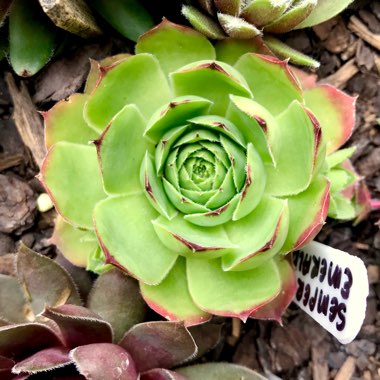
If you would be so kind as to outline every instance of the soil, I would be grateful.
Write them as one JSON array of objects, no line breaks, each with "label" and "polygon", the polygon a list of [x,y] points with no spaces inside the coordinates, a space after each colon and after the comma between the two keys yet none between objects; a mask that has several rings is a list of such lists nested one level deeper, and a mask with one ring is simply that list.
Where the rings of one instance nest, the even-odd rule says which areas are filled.
[{"label": "soil", "polygon": [[[367,266],[370,285],[366,317],[362,328],[356,339],[348,345],[342,345],[308,316],[293,304],[285,314],[282,327],[276,323],[249,320],[245,325],[226,319],[223,338],[218,347],[207,355],[208,360],[222,360],[242,364],[259,371],[271,379],[329,380],[346,380],[351,379],[380,380],[380,211],[373,211],[367,219],[356,225],[329,220],[316,240],[360,257]],[[53,60],[41,73],[30,79],[13,78],[6,62],[1,63],[0,90],[0,272],[13,273],[13,256],[21,239],[27,246],[54,258],[58,252],[49,241],[54,226],[55,210],[42,213],[37,211],[36,198],[44,190],[35,176],[38,172],[38,157],[44,153],[41,142],[42,120],[34,114],[36,109],[41,111],[49,109],[55,102],[82,88],[89,66],[88,58],[99,59],[118,52],[132,50],[133,46],[117,36],[82,46],[77,40],[73,40],[70,48]],[[341,89],[352,95],[358,96],[356,130],[347,145],[357,145],[357,150],[353,157],[353,162],[360,175],[364,176],[373,198],[380,199],[380,74],[380,1],[357,1],[340,16],[324,24],[309,30],[290,33],[283,38],[287,43],[321,61],[321,68],[316,72],[319,80],[337,85]],[[25,123],[36,132],[36,136],[21,136],[14,123]],[[29,149],[24,145],[23,140],[27,142]]]}]

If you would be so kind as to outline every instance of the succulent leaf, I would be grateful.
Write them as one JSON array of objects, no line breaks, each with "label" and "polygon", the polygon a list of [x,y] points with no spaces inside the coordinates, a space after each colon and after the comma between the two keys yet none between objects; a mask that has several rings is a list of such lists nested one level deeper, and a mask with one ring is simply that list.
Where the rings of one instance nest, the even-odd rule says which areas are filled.
[{"label": "succulent leaf", "polygon": [[166,369],[160,368],[156,368],[151,370],[150,370],[143,373],[140,378],[142,380],[186,380],[188,379],[179,374],[175,372]]},{"label": "succulent leaf", "polygon": [[335,16],[343,10],[350,4],[354,1],[352,0],[342,0],[336,1],[322,0],[318,0],[316,7],[312,11],[307,18],[294,28],[297,29],[304,28],[316,25],[328,20]]},{"label": "succulent leaf", "polygon": [[[138,370],[142,372],[155,368],[171,368],[179,365],[195,356],[197,352],[197,347],[191,335],[182,323],[176,322],[158,321],[156,322],[148,322],[136,325],[129,330],[120,342],[120,346],[126,349],[132,356]],[[149,353],[149,360],[147,360],[147,353]]]},{"label": "succulent leaf", "polygon": [[[108,263],[117,263],[137,278],[142,280],[148,284],[154,285],[162,281],[168,273],[176,260],[177,254],[167,249],[161,242],[154,232],[153,226],[150,221],[156,218],[157,214],[150,206],[144,194],[138,194],[125,197],[108,198],[97,205],[94,212],[96,230],[102,247],[105,252]],[[141,234],[143,231],[151,237],[149,239],[141,238]],[[125,251],[129,252],[131,256],[124,255]],[[150,254],[141,255],[141,251]],[[114,239],[115,234],[119,239]],[[150,270],[153,266],[154,271]]]},{"label": "succulent leaf", "polygon": [[274,320],[281,324],[282,324],[282,315],[294,298],[297,288],[296,277],[291,263],[284,259],[279,259],[277,263],[282,282],[282,290],[275,299],[274,299],[266,305],[261,308],[256,310],[252,313],[251,312],[250,318],[269,320]]},{"label": "succulent leaf", "polygon": [[64,141],[86,145],[91,141],[97,138],[98,133],[89,127],[83,118],[83,108],[89,97],[83,94],[73,94],[66,100],[59,101],[48,113],[43,113],[45,126],[45,142],[47,149],[48,149],[57,142]]},{"label": "succulent leaf", "polygon": [[[254,310],[265,304],[277,296],[281,288],[280,276],[277,267],[274,262],[270,260],[255,269],[240,272],[228,271],[223,271],[218,259],[206,260],[195,258],[187,259],[187,272],[189,287],[189,291],[196,305],[202,309],[212,314],[235,317],[245,321]],[[223,288],[223,298],[218,296]],[[251,289],[255,289],[254,294]],[[239,294],[238,299],[235,294]]]},{"label": "succulent leaf", "polygon": [[[182,67],[195,61],[211,59],[215,59],[215,52],[213,46],[205,37],[194,31],[188,28],[172,23],[165,18],[160,24],[140,37],[135,48],[136,54],[147,53],[155,55],[158,59],[162,68],[166,75]],[[181,54],[176,53],[180,50]]]},{"label": "succulent leaf", "polygon": [[205,322],[211,318],[211,315],[196,306],[189,292],[186,276],[186,263],[184,259],[179,257],[176,263],[164,280],[159,285],[150,286],[140,282],[140,286],[143,297],[149,306],[155,311],[170,321],[185,321],[186,326],[196,325]]},{"label": "succulent leaf", "polygon": [[96,156],[95,147],[71,143],[62,141],[55,144],[50,149],[41,169],[41,180],[44,184],[53,201],[59,213],[63,216],[65,220],[77,227],[81,227],[87,229],[93,229],[92,212],[95,204],[106,196],[103,190],[101,175]]},{"label": "succulent leaf", "polygon": [[20,288],[20,285],[18,281],[15,277],[6,275],[0,274],[0,301],[1,309],[0,314],[1,318],[11,322],[21,323],[21,322],[25,321],[28,311],[29,311],[25,303],[24,296]]},{"label": "succulent leaf", "polygon": [[139,376],[132,358],[130,354],[120,346],[109,343],[94,343],[77,347],[70,352],[70,357],[75,364],[79,372],[87,379],[96,380],[111,379],[116,377],[121,380],[138,380]]},{"label": "succulent leaf", "polygon": [[324,84],[309,90],[305,91],[305,104],[315,115],[322,127],[323,131],[323,138],[326,142],[327,146],[327,154],[334,152],[346,142],[352,134],[355,124],[355,108],[356,98],[348,95],[328,84]]},{"label": "succulent leaf", "polygon": [[[138,285],[135,280],[129,277],[118,269],[114,268],[105,273],[101,274],[96,281],[89,295],[87,303],[88,308],[100,315],[103,319],[111,324],[113,331],[113,341],[118,343],[126,331],[136,324],[142,322],[144,319],[146,311],[145,305],[141,297]],[[112,297],[110,297],[110,290],[112,290]]]},{"label": "succulent leaf", "polygon": [[60,347],[54,347],[52,348],[47,348],[37,352],[31,356],[19,362],[12,368],[12,372],[16,374],[25,373],[32,374],[36,374],[40,372],[44,372],[63,367],[72,363],[72,361],[69,357],[69,349]]},{"label": "succulent leaf", "polygon": [[65,304],[54,308],[46,307],[42,314],[43,316],[52,320],[59,326],[64,342],[65,347],[73,348],[74,347],[85,344],[105,342],[112,342],[112,329],[109,323],[101,319],[101,317],[87,308],[81,306]]},{"label": "succulent leaf", "polygon": [[29,303],[34,315],[41,313],[44,309],[45,305],[52,307],[56,307],[68,302],[73,304],[80,305],[81,303],[80,297],[73,281],[69,274],[60,266],[52,260],[27,248],[25,245],[21,244],[17,257],[16,268],[17,266],[17,276],[26,299]]},{"label": "succulent leaf", "polygon": [[[143,117],[135,105],[127,105],[115,116],[99,138],[95,143],[97,150],[102,174],[104,190],[109,194],[124,194],[136,192],[140,191],[140,175],[138,167],[141,163],[147,148],[145,140],[141,139],[145,126],[145,122]],[[128,125],[133,125],[133,128],[127,128]]]},{"label": "succulent leaf", "polygon": [[58,248],[70,262],[77,266],[86,267],[90,257],[98,248],[96,236],[93,230],[88,230],[76,228],[72,225],[67,223],[59,214],[56,219],[54,231],[52,238],[50,240],[53,244],[57,245]]},{"label": "succulent leaf", "polygon": [[0,355],[3,356],[12,358],[23,359],[28,354],[33,353],[45,348],[55,346],[60,346],[62,343],[58,337],[52,329],[46,325],[38,323],[24,323],[22,324],[17,324],[0,327]]},{"label": "succulent leaf", "polygon": [[224,380],[234,380],[238,379],[251,380],[265,380],[265,378],[256,372],[244,367],[235,364],[227,363],[205,363],[201,364],[193,365],[179,369],[178,372],[186,377],[186,379],[191,380],[205,379],[212,380],[218,380],[222,378]]}]

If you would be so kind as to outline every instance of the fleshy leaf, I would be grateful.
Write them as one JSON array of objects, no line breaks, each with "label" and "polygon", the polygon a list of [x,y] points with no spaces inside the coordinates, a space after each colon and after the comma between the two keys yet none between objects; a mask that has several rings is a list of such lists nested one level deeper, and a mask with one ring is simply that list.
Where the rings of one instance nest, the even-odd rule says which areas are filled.
[{"label": "fleshy leaf", "polygon": [[96,151],[95,147],[87,146],[65,142],[60,142],[51,147],[44,161],[41,170],[41,180],[46,188],[56,207],[58,212],[68,221],[75,226],[89,229],[93,228],[92,214],[95,204],[105,197],[99,168],[97,160]]},{"label": "fleshy leaf", "polygon": [[[294,100],[286,110],[277,117],[277,123],[273,125],[276,129],[269,130],[269,138],[276,166],[271,165],[267,165],[266,169],[267,175],[267,184],[266,191],[270,194],[277,196],[291,195],[299,193],[307,189],[311,181],[314,169],[317,152],[320,147],[321,131],[319,125],[315,125],[312,119],[302,105],[298,102]],[[302,141],[302,144],[297,144],[296,141]]]},{"label": "fleshy leaf", "polygon": [[17,374],[24,373],[34,374],[60,368],[67,365],[71,364],[71,360],[69,357],[69,349],[65,348],[57,347],[52,347],[54,348],[49,348],[39,351],[18,363],[13,367],[12,372]]},{"label": "fleshy leaf", "polygon": [[164,190],[161,178],[157,175],[157,171],[153,161],[147,151],[146,153],[141,166],[140,179],[140,186],[145,190],[145,194],[147,198],[150,203],[159,213],[165,217],[170,220],[176,216],[177,211],[169,201]]},{"label": "fleshy leaf", "polygon": [[271,129],[275,129],[279,128],[275,124],[277,123],[276,119],[263,107],[252,99],[236,96],[231,96],[229,107],[228,106],[226,117],[236,125],[239,125],[240,130],[247,142],[251,142],[259,154],[263,162],[276,164],[275,163],[268,136],[268,131]]},{"label": "fleshy leaf", "polygon": [[267,379],[256,372],[249,369],[245,367],[234,364],[228,363],[205,363],[203,364],[198,364],[178,369],[177,372],[185,376],[189,380],[197,380],[201,379],[214,380],[235,380],[239,379],[250,380],[265,380]]},{"label": "fleshy leaf", "polygon": [[131,56],[114,67],[105,69],[103,78],[99,82],[85,108],[85,118],[92,127],[97,128],[104,129],[115,115],[127,104],[135,104],[139,109],[145,118],[149,118],[156,109],[170,100],[170,91],[169,86],[156,58],[148,54],[140,54],[135,56]]},{"label": "fleshy leaf", "polygon": [[158,286],[151,286],[140,283],[141,292],[149,307],[167,319],[173,321],[184,321],[186,326],[196,325],[205,322],[211,318],[209,314],[199,309],[194,303],[189,293],[186,277],[186,263],[184,258],[179,257],[175,265],[163,281]]},{"label": "fleshy leaf", "polygon": [[246,176],[239,201],[233,215],[233,220],[236,221],[248,215],[258,204],[264,192],[266,181],[266,176],[263,163],[259,155],[251,143],[249,143],[247,150]]},{"label": "fleshy leaf", "polygon": [[239,14],[241,6],[242,6],[242,1],[240,0],[214,0],[215,5],[220,12],[230,15],[234,15]]},{"label": "fleshy leaf", "polygon": [[[144,194],[137,194],[125,197],[110,198],[99,203],[95,208],[94,215],[97,233],[103,250],[106,256],[106,262],[111,263],[122,268],[132,275],[148,284],[155,285],[162,281],[170,270],[176,260],[177,254],[171,251],[164,246],[157,237],[150,220],[157,218],[157,213],[150,205]],[[154,267],[154,271],[150,270]]]},{"label": "fleshy leaf", "polygon": [[68,303],[80,305],[81,301],[75,285],[69,274],[60,266],[56,262],[49,258],[33,251],[21,244],[17,257],[17,276],[25,295],[25,297],[30,304],[32,311],[36,315],[43,311],[45,305],[53,307]]},{"label": "fleshy leaf", "polygon": [[143,380],[186,380],[188,379],[179,374],[175,372],[166,369],[160,368],[156,368],[151,370],[150,370],[140,375],[140,379]]},{"label": "fleshy leaf", "polygon": [[131,104],[126,106],[114,117],[101,136],[95,143],[97,148],[102,173],[104,188],[107,193],[112,194],[120,194],[139,191],[141,190],[139,177],[141,173],[139,169],[145,153],[148,147],[146,142],[142,137],[145,127],[145,122],[141,114],[135,105]]},{"label": "fleshy leaf", "polygon": [[189,22],[193,27],[207,37],[211,39],[222,39],[226,37],[225,34],[219,24],[210,17],[204,14],[194,7],[187,5],[183,5],[181,10],[182,14]]},{"label": "fleshy leaf", "polygon": [[225,225],[226,231],[231,240],[237,245],[237,248],[222,257],[223,270],[242,270],[239,264],[249,263],[248,268],[244,268],[244,270],[259,266],[273,257],[280,249],[285,240],[288,229],[289,218],[288,213],[287,201],[269,197],[263,197],[258,206],[246,217],[236,222]]},{"label": "fleshy leaf", "polygon": [[11,370],[15,363],[14,361],[8,358],[1,356],[0,357],[0,375],[2,380],[10,380],[14,379],[14,375],[12,374]]},{"label": "fleshy leaf", "polygon": [[[243,76],[232,67],[222,62],[216,61],[199,61],[183,67],[170,75],[171,80],[173,84],[173,89],[176,96],[183,96],[189,94],[200,96],[208,99],[214,103],[210,112],[223,117],[229,101],[229,95],[232,94],[251,97],[251,93]],[[205,82],[209,85],[204,86]]]},{"label": "fleshy leaf", "polygon": [[120,380],[138,380],[139,377],[133,360],[130,354],[121,347],[117,345],[108,343],[96,343],[81,346],[76,348],[70,352],[70,357],[75,364],[78,370],[86,379],[91,380],[117,379]]},{"label": "fleshy leaf", "polygon": [[6,275],[0,274],[0,317],[10,322],[20,323],[25,321],[29,310],[25,304],[25,300],[18,281],[15,277]]},{"label": "fleshy leaf", "polygon": [[206,114],[209,110],[212,104],[210,100],[196,96],[189,95],[175,98],[170,102],[157,110],[149,121],[146,128],[145,135],[157,144],[166,132],[176,127],[187,124],[187,120],[200,115]]},{"label": "fleshy leaf", "polygon": [[206,37],[190,28],[172,23],[165,18],[160,24],[140,37],[136,46],[136,54],[141,53],[150,53],[157,57],[163,70],[166,75],[192,62],[206,59],[215,60],[215,52],[213,47]]},{"label": "fleshy leaf", "polygon": [[87,305],[90,309],[100,315],[102,318],[110,323],[113,329],[113,338],[114,342],[118,342],[123,336],[127,330],[136,324],[143,321],[146,313],[145,303],[141,297],[138,285],[135,280],[129,277],[118,269],[114,268],[98,277],[89,295]]},{"label": "fleshy leaf", "polygon": [[[202,309],[215,315],[219,315],[237,317],[245,321],[254,310],[267,303],[276,297],[280,291],[281,283],[280,276],[276,264],[271,260],[254,269],[241,272],[236,272],[232,271],[226,272],[222,270],[220,260],[216,259],[210,260],[192,258],[187,260],[187,274],[190,294],[196,305]],[[255,289],[254,293],[251,289]],[[235,296],[239,293],[239,297]]]},{"label": "fleshy leaf", "polygon": [[327,154],[335,151],[347,141],[351,135],[353,131],[355,123],[355,108],[356,98],[348,95],[332,86],[327,84],[324,84],[304,92],[306,105],[315,115],[322,128],[323,133],[322,137],[327,144]]},{"label": "fleshy leaf", "polygon": [[207,258],[211,258],[218,257],[229,252],[235,246],[229,239],[223,228],[219,226],[204,228],[185,221],[182,216],[178,216],[170,221],[161,216],[152,221],[155,230],[161,242],[171,250],[185,256],[189,256]]},{"label": "fleshy leaf", "polygon": [[218,13],[217,16],[220,24],[227,35],[233,38],[242,39],[252,39],[262,34],[261,30],[258,29],[252,24],[239,17],[234,16],[222,13]]},{"label": "fleshy leaf", "polygon": [[227,63],[231,65],[235,65],[235,64],[241,56],[247,53],[253,53],[264,54],[269,56],[273,54],[260,37],[257,36],[256,38],[247,40],[227,38],[217,42],[215,46],[217,60]]},{"label": "fleshy leaf", "polygon": [[295,28],[296,29],[304,28],[319,24],[333,17],[339,13],[346,8],[349,4],[353,2],[353,0],[341,0],[337,1],[325,0],[318,0],[317,5],[309,15],[302,23],[298,24]]},{"label": "fleshy leaf", "polygon": [[310,67],[316,69],[320,67],[320,63],[316,60],[306,55],[284,43],[280,40],[270,35],[264,35],[263,39],[265,43],[276,56],[282,59],[289,59],[290,62],[294,64]]},{"label": "fleshy leaf", "polygon": [[[273,57],[248,53],[242,56],[237,62],[234,67],[246,78],[249,86],[253,94],[255,101],[266,108],[274,115],[278,114],[288,107],[293,100],[298,100],[302,103],[302,93],[298,81],[290,69],[286,61],[282,61]],[[274,91],[282,96],[273,96],[273,89],[277,89]]]},{"label": "fleshy leaf", "polygon": [[291,263],[284,259],[283,259],[276,262],[279,269],[280,277],[281,275],[282,286],[281,290],[278,296],[272,301],[260,308],[253,312],[250,317],[255,319],[274,320],[281,324],[282,324],[281,318],[284,312],[292,301],[295,295],[297,288],[295,273]]},{"label": "fleshy leaf", "polygon": [[[330,194],[330,185],[327,179],[322,176],[317,176],[311,183],[307,190],[297,195],[288,198],[289,212],[290,212],[289,231],[287,238],[282,249],[283,252],[287,252],[299,249],[313,239],[320,230],[324,224],[326,219],[329,206]],[[306,214],[305,209],[309,210]]]},{"label": "fleshy leaf", "polygon": [[72,263],[77,266],[86,267],[90,256],[98,247],[97,239],[93,230],[78,229],[66,222],[59,214],[56,219],[54,232],[50,241],[57,246],[61,253]]},{"label": "fleshy leaf", "polygon": [[293,2],[292,7],[279,17],[268,25],[265,26],[264,31],[271,33],[285,33],[290,31],[307,18],[307,17],[312,11],[316,6],[318,0],[301,0],[303,1]]},{"label": "fleshy leaf", "polygon": [[84,94],[72,94],[67,100],[63,100],[55,104],[48,112],[44,112],[43,114],[45,125],[45,144],[48,149],[55,143],[61,141],[65,141],[87,145],[89,141],[96,139],[98,137],[98,133],[87,125],[83,117],[83,109],[85,104],[88,99],[88,96]]},{"label": "fleshy leaf", "polygon": [[249,22],[256,25],[257,27],[261,27],[266,25],[278,18],[282,15],[292,2],[292,0],[277,0],[273,1],[263,0],[254,0],[247,3],[242,10],[241,15],[245,19]]},{"label": "fleshy leaf", "polygon": [[142,372],[155,368],[170,368],[178,365],[194,357],[197,351],[197,347],[189,331],[184,327],[183,323],[177,322],[159,321],[149,322],[139,324],[131,328],[120,342],[119,345],[127,350],[132,356],[138,370]]},{"label": "fleshy leaf", "polygon": [[109,66],[114,66],[118,64],[128,58],[131,55],[127,53],[123,53],[108,57],[103,59],[99,62],[90,58],[90,70],[86,82],[84,90],[84,94],[91,94],[96,87],[98,82],[103,77],[102,71]]},{"label": "fleshy leaf", "polygon": [[326,157],[326,162],[329,169],[331,169],[342,163],[347,159],[356,151],[356,147],[349,147],[351,148],[341,149],[333,153]]},{"label": "fleshy leaf", "polygon": [[0,327],[0,355],[8,357],[23,358],[27,355],[48,347],[56,346],[60,346],[62,343],[52,329],[45,325],[37,323],[27,323],[23,324],[19,324]]},{"label": "fleshy leaf", "polygon": [[188,329],[194,340],[198,348],[196,358],[200,358],[206,353],[217,346],[220,341],[222,337],[222,329],[223,325],[210,322],[199,325],[189,327]]},{"label": "fleshy leaf", "polygon": [[112,329],[109,323],[101,319],[101,317],[89,309],[80,306],[72,305],[64,305],[54,308],[46,308],[42,314],[43,316],[52,320],[57,323],[61,331],[66,347],[72,348],[81,345],[86,344],[108,342],[112,342]]}]

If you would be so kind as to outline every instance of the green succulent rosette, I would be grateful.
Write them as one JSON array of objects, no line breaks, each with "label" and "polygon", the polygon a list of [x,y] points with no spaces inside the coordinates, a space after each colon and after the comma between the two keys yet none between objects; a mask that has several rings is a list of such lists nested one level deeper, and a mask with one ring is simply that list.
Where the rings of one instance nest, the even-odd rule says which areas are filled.
[{"label": "green succulent rosette", "polygon": [[[281,315],[292,299],[296,288],[293,270],[287,259],[286,254],[305,245],[317,234],[327,217],[330,195],[329,168],[340,164],[339,159],[328,165],[326,158],[348,140],[354,125],[354,99],[327,84],[304,91],[287,63],[272,57],[242,52],[239,43],[218,51],[200,32],[165,21],[141,37],[136,45],[136,55],[120,55],[92,65],[84,93],[73,95],[44,114],[48,152],[41,171],[41,178],[60,215],[53,238],[61,251],[73,262],[95,271],[105,270],[109,264],[119,267],[140,281],[142,295],[151,308],[170,320],[184,320],[187,325],[201,323],[214,315],[263,318],[280,320]],[[341,181],[334,191],[338,194],[344,185]]]},{"label": "green succulent rosette", "polygon": [[287,59],[296,64],[319,68],[319,62],[290,47],[270,34],[281,34],[294,30],[314,26],[332,18],[346,8],[354,0],[243,0],[193,0],[182,6],[182,14],[195,29],[212,39],[222,40],[229,37],[237,39],[250,40],[253,49],[260,50],[264,49],[281,58]]}]

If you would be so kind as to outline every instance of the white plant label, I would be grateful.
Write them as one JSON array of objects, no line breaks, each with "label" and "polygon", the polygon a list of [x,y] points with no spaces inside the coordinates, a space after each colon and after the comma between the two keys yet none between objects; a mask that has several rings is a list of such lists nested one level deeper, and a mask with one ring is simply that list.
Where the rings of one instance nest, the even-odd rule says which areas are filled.
[{"label": "white plant label", "polygon": [[366,305],[366,300],[369,290],[367,271],[362,260],[343,251],[313,241],[300,250],[293,253],[293,261],[296,272],[297,283],[298,287],[294,302],[333,335],[342,343],[346,344],[352,341],[358,333],[365,317]]}]

